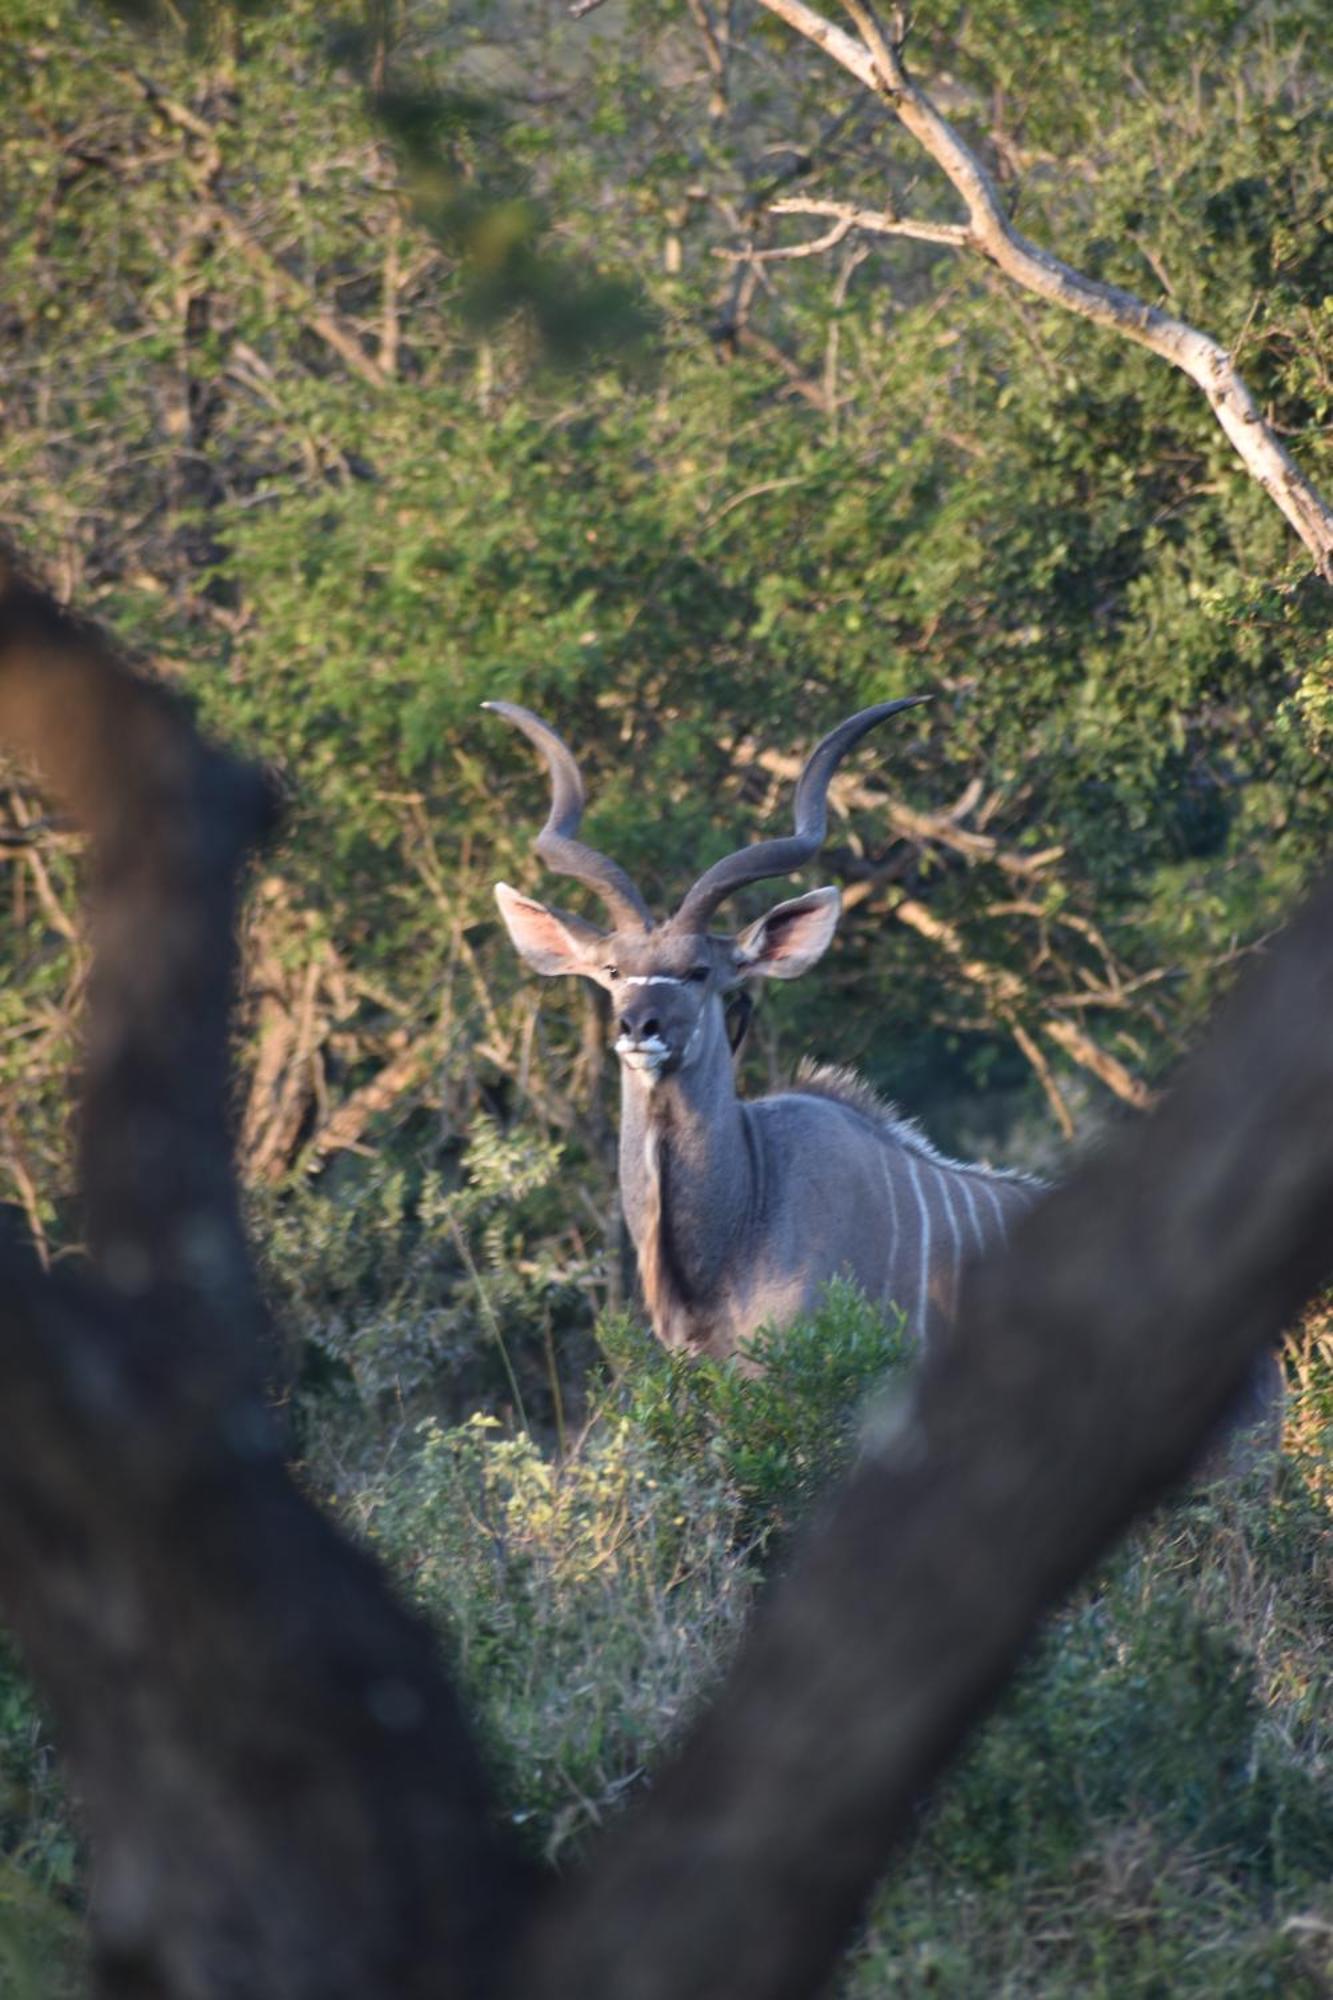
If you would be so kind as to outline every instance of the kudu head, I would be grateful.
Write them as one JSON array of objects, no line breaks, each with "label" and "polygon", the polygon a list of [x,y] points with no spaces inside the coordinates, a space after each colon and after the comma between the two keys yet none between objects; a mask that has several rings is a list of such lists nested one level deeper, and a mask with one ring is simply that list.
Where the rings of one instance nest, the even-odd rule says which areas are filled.
[{"label": "kudu head", "polygon": [[918,695],[868,707],[840,723],[811,752],[796,786],[794,835],[755,843],[714,863],[692,886],[673,916],[656,925],[638,889],[618,865],[576,838],[586,799],[576,761],[559,737],[531,711],[505,701],[482,704],[525,733],[546,761],[552,789],[551,812],[535,843],[536,852],[553,872],[569,875],[593,889],[609,910],[614,926],[608,933],[579,918],[554,911],[501,883],[494,892],[512,940],[526,962],[544,975],[579,974],[594,980],[610,994],[617,1024],[616,1050],[622,1064],[654,1082],[699,1063],[726,1034],[725,999],[733,990],[758,977],[795,978],[817,962],[832,939],[841,906],[837,888],[821,888],[781,903],[734,937],[710,932],[709,922],[722,899],[747,884],[789,873],[813,858],[825,839],[827,787],[837,766],[864,734],[890,716],[930,698]]}]

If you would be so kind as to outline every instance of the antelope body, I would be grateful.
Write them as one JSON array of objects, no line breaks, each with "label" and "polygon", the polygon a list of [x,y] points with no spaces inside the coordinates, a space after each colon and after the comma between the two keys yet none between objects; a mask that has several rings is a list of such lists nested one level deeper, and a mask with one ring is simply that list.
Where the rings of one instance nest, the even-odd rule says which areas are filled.
[{"label": "antelope body", "polygon": [[537,716],[510,703],[485,704],[519,728],[543,753],[552,782],[552,807],[535,847],[547,865],[592,887],[607,905],[616,926],[607,933],[497,884],[496,897],[512,939],[526,961],[545,976],[579,974],[598,982],[613,998],[621,1074],[620,1186],[654,1332],[666,1345],[721,1357],[736,1353],[761,1326],[783,1326],[812,1307],[831,1278],[849,1276],[872,1298],[903,1311],[909,1329],[922,1342],[951,1317],[964,1263],[1004,1237],[1010,1224],[1041,1192],[1033,1181],[947,1160],[852,1074],[806,1065],[790,1090],[747,1102],[736,1094],[725,999],[754,979],[797,977],[817,961],[832,939],[841,905],[837,889],[822,888],[779,904],[735,937],[711,932],[708,922],[724,897],[742,885],[789,872],[811,858],[825,839],[827,785],[839,762],[870,728],[925,696],[873,706],[844,721],[812,751],[797,786],[794,836],[757,843],[716,863],[693,885],[673,917],[656,926],[639,892],[617,865],[576,839],[585,797],[576,764],[564,744]]}]

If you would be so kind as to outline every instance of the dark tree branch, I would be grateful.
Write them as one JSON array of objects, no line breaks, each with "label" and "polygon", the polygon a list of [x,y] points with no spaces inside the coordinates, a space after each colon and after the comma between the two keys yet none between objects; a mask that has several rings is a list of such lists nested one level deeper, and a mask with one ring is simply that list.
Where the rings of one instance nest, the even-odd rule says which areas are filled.
[{"label": "dark tree branch", "polygon": [[199,1356],[211,1370],[225,1352],[253,1367],[260,1316],[237,1211],[225,1117],[229,1070],[226,1027],[233,980],[236,879],[244,854],[264,829],[271,809],[259,775],[199,741],[174,698],[142,681],[107,656],[98,641],[22,582],[11,578],[3,594],[4,623],[0,630],[0,733],[42,765],[52,786],[92,837],[91,933],[94,949],[84,1083],[81,1173],[88,1239],[102,1279],[113,1293],[170,1317],[180,1340],[195,1329]]},{"label": "dark tree branch", "polygon": [[0,1597],[54,1711],[96,1854],[94,1923],[103,1992],[126,1996],[278,1994],[312,2000],[487,1991],[523,1875],[491,1831],[479,1761],[426,1629],[394,1604],[379,1574],[297,1492],[284,1469],[281,1433],[260,1395],[264,1324],[237,1215],[224,1116],[236,874],[269,815],[259,775],[201,743],[178,702],[123,669],[95,639],[11,573],[0,584],[0,732],[35,758],[94,843],[92,984],[81,1170],[95,1255],[88,1273],[44,1275],[29,1252],[0,1243],[0,1283],[8,1310],[0,1357]]}]

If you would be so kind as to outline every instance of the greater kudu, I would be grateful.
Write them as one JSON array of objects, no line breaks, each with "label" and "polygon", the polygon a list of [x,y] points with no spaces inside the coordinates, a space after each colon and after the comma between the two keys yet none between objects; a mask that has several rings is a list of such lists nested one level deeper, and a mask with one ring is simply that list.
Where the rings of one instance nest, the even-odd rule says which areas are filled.
[{"label": "greater kudu", "polygon": [[832,939],[841,906],[837,888],[820,888],[778,905],[733,938],[707,928],[722,899],[744,885],[791,872],[814,857],[825,838],[827,785],[842,758],[875,725],[926,698],[914,696],[869,707],[844,721],[811,752],[796,787],[794,836],[758,842],[715,863],[696,881],[673,916],[656,926],[641,895],[620,866],[576,838],[586,799],[577,764],[562,740],[532,712],[508,702],[484,704],[520,729],[543,754],[553,787],[550,814],[534,845],[549,868],[590,886],[611,911],[611,932],[547,908],[501,882],[495,893],[510,936],[526,962],[545,975],[581,974],[612,995],[621,1068],[620,1184],[653,1329],[666,1345],[721,1357],[734,1353],[763,1325],[780,1327],[810,1308],[830,1279],[845,1274],[874,1299],[899,1308],[918,1341],[951,1315],[963,1263],[1005,1236],[1008,1225],[1041,1191],[1033,1180],[949,1160],[851,1073],[805,1064],[791,1090],[747,1102],[737,1096],[724,997],[757,977],[796,978],[820,958]]}]

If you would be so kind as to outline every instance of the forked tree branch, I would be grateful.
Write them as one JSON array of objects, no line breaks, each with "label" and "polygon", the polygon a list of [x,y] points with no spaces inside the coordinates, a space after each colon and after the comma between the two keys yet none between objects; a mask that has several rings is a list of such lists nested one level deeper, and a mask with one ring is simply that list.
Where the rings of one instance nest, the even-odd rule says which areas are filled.
[{"label": "forked tree branch", "polygon": [[[958,241],[987,258],[1015,285],[1152,351],[1182,371],[1202,390],[1218,422],[1249,474],[1271,498],[1308,549],[1318,575],[1333,584],[1333,510],[1303,473],[1265,418],[1226,348],[1209,335],[1122,288],[1088,278],[1015,228],[983,163],[907,71],[899,44],[884,34],[863,0],[843,0],[861,38],[848,33],[801,0],[758,0],[761,5],[817,47],[881,99],[947,176],[967,208],[967,225],[941,241]],[[837,204],[795,207],[789,201],[778,208],[837,217],[855,216],[858,227],[894,234],[916,234],[902,220]]]},{"label": "forked tree branch", "polygon": [[95,639],[13,577],[0,578],[0,729],[36,756],[94,839],[96,948],[84,1175],[99,1248],[92,1271],[41,1270],[35,1256],[0,1238],[0,1598],[53,1710],[93,1842],[93,1914],[103,2000],[571,2000],[797,2000],[824,1980],[924,1791],[1011,1670],[1037,1620],[1135,1512],[1180,1471],[1245,1374],[1328,1267],[1333,1170],[1333,883],[1253,972],[1212,1043],[1157,1112],[1126,1132],[1024,1222],[1010,1255],[973,1275],[956,1336],[938,1346],[763,1610],[732,1677],[672,1768],[573,1876],[541,1891],[498,1832],[468,1727],[424,1630],[289,1480],[259,1386],[263,1325],[239,1231],[224,1132],[225,1037],[237,868],[267,819],[256,776],[201,744],[179,706],[117,665]]},{"label": "forked tree branch", "polygon": [[129,2000],[269,1994],[312,2000],[475,1994],[501,1950],[522,1871],[491,1831],[478,1756],[425,1628],[398,1607],[374,1567],[335,1532],[288,1478],[281,1429],[262,1396],[267,1331],[239,1221],[226,1125],[237,873],[271,816],[259,774],[203,744],[178,701],[124,669],[99,641],[0,563],[0,737],[28,753],[92,840],[95,971],[90,985],[81,1174],[93,1258],[85,1272],[61,1262],[47,1275],[16,1242],[0,1236],[0,1601],[51,1704],[96,1857],[92,1910],[102,1993]]}]

